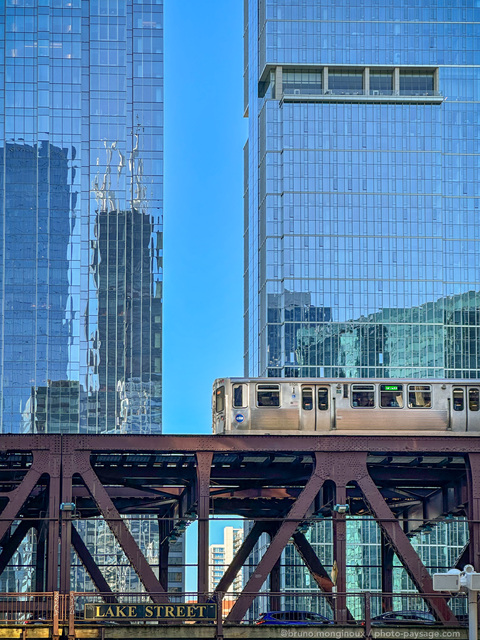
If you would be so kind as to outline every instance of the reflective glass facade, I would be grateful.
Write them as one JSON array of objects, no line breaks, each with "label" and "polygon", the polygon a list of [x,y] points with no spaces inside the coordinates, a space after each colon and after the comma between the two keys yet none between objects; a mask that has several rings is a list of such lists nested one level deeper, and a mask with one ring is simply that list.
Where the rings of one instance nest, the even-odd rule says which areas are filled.
[{"label": "reflective glass facade", "polygon": [[246,108],[249,118],[249,140],[246,149],[246,185],[245,374],[251,376],[440,377],[477,378],[480,371],[480,227],[478,220],[480,213],[480,70],[480,6],[475,0],[403,0],[396,2],[374,0],[249,0],[246,4]]},{"label": "reflective glass facade", "polygon": [[0,11],[0,110],[0,393],[1,397],[0,432],[155,433],[161,432],[162,207],[163,165],[163,9],[161,0],[5,0]]},{"label": "reflective glass facade", "polygon": [[[161,433],[163,141],[163,0],[4,0],[0,4],[0,250],[0,433]],[[78,522],[76,526],[114,590],[138,589],[138,580],[108,528],[100,521]],[[3,591],[31,590],[36,541],[31,537],[12,558],[12,570],[2,574]],[[151,564],[158,563],[158,523],[138,520],[129,524]],[[79,590],[94,588],[77,557],[73,559],[74,583]],[[170,576],[170,590],[182,591],[183,566]],[[181,544],[171,553],[171,563],[183,564],[183,549]]]}]

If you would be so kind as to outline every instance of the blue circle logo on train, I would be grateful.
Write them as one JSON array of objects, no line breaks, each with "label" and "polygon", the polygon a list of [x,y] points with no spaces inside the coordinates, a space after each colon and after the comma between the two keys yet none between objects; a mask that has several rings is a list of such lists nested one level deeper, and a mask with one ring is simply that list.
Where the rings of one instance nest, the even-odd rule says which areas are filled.
[{"label": "blue circle logo on train", "polygon": [[245,419],[243,414],[238,414],[235,416],[235,420],[239,423],[242,423],[244,420]]}]

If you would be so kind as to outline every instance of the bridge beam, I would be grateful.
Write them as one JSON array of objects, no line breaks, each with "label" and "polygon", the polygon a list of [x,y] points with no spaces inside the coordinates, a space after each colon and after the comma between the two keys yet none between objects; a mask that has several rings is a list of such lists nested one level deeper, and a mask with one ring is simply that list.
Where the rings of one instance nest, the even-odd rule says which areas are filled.
[{"label": "bridge beam", "polygon": [[266,523],[260,521],[256,521],[248,533],[241,546],[238,550],[231,563],[227,568],[219,583],[215,589],[215,592],[226,593],[236,577],[236,576],[243,566],[258,540],[267,527]]},{"label": "bridge beam", "polygon": [[37,523],[22,520],[18,525],[12,535],[7,539],[6,539],[0,554],[0,575],[1,575],[24,539],[30,529],[38,524]]},{"label": "bridge beam", "polygon": [[[104,594],[112,593],[111,588],[101,572],[99,568],[82,539],[82,538],[74,526],[71,526],[71,541],[77,555],[85,568],[97,590],[103,595]],[[118,602],[117,598],[110,596],[103,599],[107,602]]]},{"label": "bridge beam", "polygon": [[240,622],[243,618],[280,556],[287,543],[307,513],[326,478],[325,471],[328,455],[315,452],[315,468],[304,489],[289,511],[287,516],[280,526],[270,545],[246,585],[240,596],[235,603],[226,619],[226,622]]},{"label": "bridge beam", "polygon": [[388,539],[383,530],[381,530],[381,579],[382,593],[387,595],[382,596],[382,611],[391,611],[393,607],[393,602],[391,594],[393,591],[393,572],[394,552],[393,548],[389,543]]},{"label": "bridge beam", "polygon": [[309,542],[303,533],[296,531],[292,537],[296,549],[319,588],[326,593],[331,593],[334,585],[329,575]]},{"label": "bridge beam", "polygon": [[[366,465],[366,454],[358,453],[359,461],[363,458],[364,471],[358,475],[357,482],[377,522],[383,531],[388,541],[395,551],[397,555],[421,594],[430,594],[434,593],[432,578],[425,567],[390,509],[369,474]],[[448,605],[446,599],[434,598],[424,595],[425,600],[441,621],[456,624],[457,620]]]},{"label": "bridge beam", "polygon": [[92,498],[97,505],[103,517],[146,589],[155,603],[162,603],[169,602],[166,593],[126,525],[110,498],[106,490],[95,473],[90,463],[88,452],[77,454],[76,461],[79,466],[78,473],[82,478]]},{"label": "bridge beam", "polygon": [[468,510],[469,532],[469,563],[473,565],[476,571],[480,571],[480,453],[470,453],[468,456],[467,479],[468,487]]},{"label": "bridge beam", "polygon": [[199,594],[207,594],[208,590],[209,549],[209,527],[210,505],[210,477],[213,454],[212,452],[196,453],[197,489],[198,538],[198,578],[197,589]]}]

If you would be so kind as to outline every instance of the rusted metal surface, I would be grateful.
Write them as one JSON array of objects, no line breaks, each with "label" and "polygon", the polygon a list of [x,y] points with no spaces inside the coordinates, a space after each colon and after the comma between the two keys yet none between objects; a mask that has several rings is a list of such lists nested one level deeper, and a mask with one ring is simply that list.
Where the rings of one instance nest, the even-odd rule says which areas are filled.
[{"label": "rusted metal surface", "polygon": [[0,574],[2,573],[10,561],[28,532],[35,523],[26,521],[21,521],[14,531],[5,541],[0,556]]},{"label": "rusted metal surface", "polygon": [[[399,522],[394,520],[394,515],[390,509],[368,473],[365,454],[357,454],[364,458],[365,465],[363,473],[359,474],[357,481],[374,516],[389,542],[420,593],[433,593],[433,580],[414,549],[406,535],[401,528]],[[427,598],[428,604],[442,622],[456,623],[456,618],[448,606],[447,599],[443,600]]]},{"label": "rusted metal surface", "polygon": [[210,495],[210,485],[211,467],[213,459],[213,452],[198,452],[196,456],[197,463],[196,467],[197,471],[197,489],[196,493],[198,524],[198,576],[197,589],[199,594],[208,592],[209,535]]},{"label": "rusted metal surface", "polygon": [[[37,528],[40,556],[46,556],[45,564],[37,563],[35,585],[65,594],[70,591],[70,553],[72,545],[100,591],[108,593],[108,585],[72,524],[71,512],[60,510],[60,503],[76,502],[77,518],[103,517],[145,587],[159,601],[166,601],[168,536],[181,518],[197,517],[199,522],[198,551],[198,592],[205,595],[208,589],[209,514],[228,516],[241,515],[254,521],[253,527],[217,589],[225,593],[262,532],[273,532],[272,542],[232,610],[229,620],[240,620],[260,587],[270,575],[274,591],[278,591],[278,560],[291,536],[315,581],[327,591],[331,581],[297,526],[317,513],[334,519],[334,556],[338,567],[337,592],[346,592],[346,516],[332,511],[332,503],[350,504],[352,515],[374,516],[384,533],[383,590],[390,590],[391,557],[394,550],[421,593],[432,592],[431,579],[405,534],[423,523],[421,513],[433,522],[449,514],[469,516],[472,543],[464,555],[480,570],[480,437],[471,436],[333,436],[82,436],[64,435],[26,436],[0,435],[0,533],[3,550],[0,556],[0,573],[31,526]],[[121,517],[127,515],[148,515],[160,523],[160,581],[156,577]],[[455,621],[443,598],[424,598],[440,620]],[[336,604],[339,621],[349,618],[345,603],[337,594]]]},{"label": "rusted metal surface", "polygon": [[307,452],[322,451],[363,451],[389,453],[403,453],[411,455],[426,453],[443,453],[448,456],[455,454],[480,453],[480,437],[467,434],[461,435],[445,434],[441,436],[377,436],[371,437],[352,434],[345,435],[308,436],[282,436],[278,435],[244,436],[178,435],[141,436],[135,435],[110,436],[106,435],[22,435],[6,434],[0,436],[0,451],[41,451],[50,452],[59,447],[64,452],[86,451],[90,452],[135,451],[189,452],[193,455],[198,452],[224,452],[259,451],[282,452],[303,451]]},{"label": "rusted metal surface", "polygon": [[314,470],[304,489],[289,511],[286,518],[281,525],[268,548],[248,581],[242,594],[236,602],[227,618],[227,622],[240,622],[253,601],[252,593],[258,593],[291,537],[305,516],[326,478],[326,466],[329,457],[324,454],[316,453]]},{"label": "rusted metal surface", "polygon": [[468,473],[467,477],[469,498],[468,503],[469,535],[469,563],[473,565],[476,571],[480,571],[480,453],[470,453],[468,456]]},{"label": "rusted metal surface", "polygon": [[[144,556],[108,494],[90,465],[89,458],[85,453],[80,458],[80,467],[79,472],[93,499],[96,503],[104,519],[108,525],[147,591],[153,594],[161,593],[165,591]],[[158,595],[152,596],[155,602],[161,603],[168,600],[166,596]]]},{"label": "rusted metal surface", "polygon": [[303,533],[297,531],[293,534],[292,539],[299,554],[319,588],[324,592],[331,593],[334,585],[329,575],[322,564],[310,543],[308,541]]},{"label": "rusted metal surface", "polygon": [[225,592],[229,589],[237,574],[242,568],[262,533],[266,530],[267,524],[259,521],[254,523],[253,527],[250,529],[241,546],[234,557],[232,562],[226,570],[219,582],[215,590],[217,592]]},{"label": "rusted metal surface", "polygon": [[[86,545],[74,526],[72,526],[71,531],[70,540],[77,555],[90,577],[98,592],[104,594],[112,593],[111,589],[98,567]],[[115,598],[112,596],[106,598],[106,601],[116,602]],[[69,593],[71,584],[68,584],[68,589],[63,593]],[[64,548],[67,545],[62,545],[62,553]],[[62,571],[64,568],[62,565],[61,567]],[[68,567],[71,565],[68,562]]]},{"label": "rusted metal surface", "polygon": [[[393,591],[393,574],[394,552],[393,548],[389,543],[388,538],[382,530],[381,559],[381,578],[382,592],[385,594],[391,594]],[[393,607],[392,598],[387,595],[382,600],[382,612],[391,611]]]}]

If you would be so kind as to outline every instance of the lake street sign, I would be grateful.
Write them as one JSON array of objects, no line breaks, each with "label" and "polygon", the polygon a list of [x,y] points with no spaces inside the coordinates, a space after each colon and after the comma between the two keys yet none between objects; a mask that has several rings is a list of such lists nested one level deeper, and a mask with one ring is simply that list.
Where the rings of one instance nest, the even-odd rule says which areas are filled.
[{"label": "lake street sign", "polygon": [[190,620],[195,621],[208,621],[216,619],[217,613],[217,604],[180,603],[170,604],[150,604],[140,603],[118,604],[90,603],[85,605],[84,612],[85,619],[96,620],[113,620],[117,621],[126,620],[151,620],[186,621]]}]

